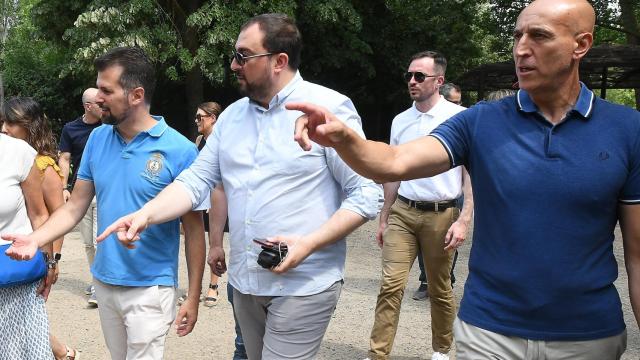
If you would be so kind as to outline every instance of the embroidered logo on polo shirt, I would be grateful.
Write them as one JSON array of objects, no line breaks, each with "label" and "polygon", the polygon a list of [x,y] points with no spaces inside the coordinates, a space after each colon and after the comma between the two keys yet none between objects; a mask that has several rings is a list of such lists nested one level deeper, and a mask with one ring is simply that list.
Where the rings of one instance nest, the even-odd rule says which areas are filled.
[{"label": "embroidered logo on polo shirt", "polygon": [[609,153],[605,151],[603,151],[599,153],[599,159],[601,160],[605,160],[609,159]]},{"label": "embroidered logo on polo shirt", "polygon": [[142,175],[152,180],[157,180],[158,177],[163,167],[164,157],[159,153],[153,153],[147,161],[145,170]]}]

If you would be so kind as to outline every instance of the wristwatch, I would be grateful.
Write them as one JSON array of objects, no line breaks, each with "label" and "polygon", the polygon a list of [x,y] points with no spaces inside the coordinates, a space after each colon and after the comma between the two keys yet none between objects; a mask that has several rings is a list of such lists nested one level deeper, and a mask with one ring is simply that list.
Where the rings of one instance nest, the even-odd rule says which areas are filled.
[{"label": "wristwatch", "polygon": [[47,253],[43,253],[44,258],[46,263],[47,269],[51,270],[52,269],[56,269],[57,267],[58,260],[55,258],[56,254],[55,253],[53,258],[50,258],[49,254]]},{"label": "wristwatch", "polygon": [[61,260],[61,258],[62,254],[60,253],[53,253],[53,257],[57,262]]}]

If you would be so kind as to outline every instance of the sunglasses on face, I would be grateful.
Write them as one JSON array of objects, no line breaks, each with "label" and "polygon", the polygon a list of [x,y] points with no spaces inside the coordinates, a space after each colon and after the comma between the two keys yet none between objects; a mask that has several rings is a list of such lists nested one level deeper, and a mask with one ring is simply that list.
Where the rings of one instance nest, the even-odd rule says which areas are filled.
[{"label": "sunglasses on face", "polygon": [[197,122],[201,122],[203,118],[209,117],[212,115],[206,114],[199,114],[199,113],[195,115],[195,121]]},{"label": "sunglasses on face", "polygon": [[417,83],[421,83],[425,81],[426,78],[437,77],[441,75],[430,75],[420,72],[407,72],[403,75],[406,82],[410,82],[413,77]]},{"label": "sunglasses on face", "polygon": [[244,66],[247,60],[254,58],[272,55],[274,55],[274,53],[267,53],[252,55],[245,55],[241,53],[234,50],[232,53],[233,57],[240,66]]}]

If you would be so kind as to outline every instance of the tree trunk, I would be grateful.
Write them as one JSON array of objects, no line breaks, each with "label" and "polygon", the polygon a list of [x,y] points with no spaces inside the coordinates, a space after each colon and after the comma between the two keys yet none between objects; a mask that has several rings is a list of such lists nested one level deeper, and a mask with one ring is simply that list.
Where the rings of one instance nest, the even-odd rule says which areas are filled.
[{"label": "tree trunk", "polygon": [[[203,4],[202,0],[168,0],[162,2],[167,12],[171,14],[178,32],[183,41],[182,46],[189,51],[189,52],[194,57],[200,45],[197,32],[193,28],[188,26],[186,22],[188,16],[196,11]],[[196,126],[193,120],[198,106],[203,101],[203,94],[204,78],[198,66],[196,65],[186,73],[184,85],[184,94],[186,102],[186,108],[182,118],[184,122],[181,127],[185,131],[184,135],[191,139],[195,139],[196,135]]]},{"label": "tree trunk", "polygon": [[[640,45],[640,40],[637,35],[640,33],[640,27],[638,26],[638,22],[635,16],[634,6],[632,0],[619,0],[620,9],[621,13],[621,20],[624,27],[627,31],[626,34],[626,38],[627,44],[632,45]],[[636,109],[640,111],[640,88],[635,88],[634,91],[635,91]]]}]

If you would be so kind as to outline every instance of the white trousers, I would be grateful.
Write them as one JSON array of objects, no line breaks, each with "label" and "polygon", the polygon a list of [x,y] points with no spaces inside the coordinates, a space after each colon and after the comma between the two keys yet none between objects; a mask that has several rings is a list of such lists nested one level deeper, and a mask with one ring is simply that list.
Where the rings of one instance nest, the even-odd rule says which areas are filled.
[{"label": "white trousers", "polygon": [[94,283],[101,325],[106,344],[113,360],[155,360],[163,358],[165,339],[176,316],[175,288],[164,286],[136,287],[116,286],[106,284],[94,279]]}]

